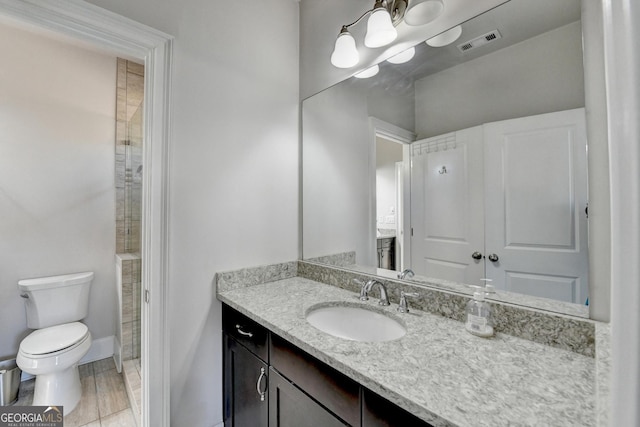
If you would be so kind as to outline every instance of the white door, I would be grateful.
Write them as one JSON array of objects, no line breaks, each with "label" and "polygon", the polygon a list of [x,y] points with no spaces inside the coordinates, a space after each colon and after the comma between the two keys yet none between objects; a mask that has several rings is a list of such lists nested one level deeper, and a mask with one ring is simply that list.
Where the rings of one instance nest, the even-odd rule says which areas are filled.
[{"label": "white door", "polygon": [[471,257],[474,252],[482,253],[484,244],[483,174],[482,127],[480,126],[449,134],[418,141],[411,145],[411,224],[412,228],[411,249],[411,267],[416,274],[431,277],[460,282],[477,284],[484,275],[484,260]]},{"label": "white door", "polygon": [[485,158],[485,209],[486,229],[485,257],[496,254],[498,261],[486,261],[486,274],[497,288],[531,295],[584,304],[588,288],[587,221],[585,211],[587,203],[585,109],[578,109],[486,124],[484,128]]}]

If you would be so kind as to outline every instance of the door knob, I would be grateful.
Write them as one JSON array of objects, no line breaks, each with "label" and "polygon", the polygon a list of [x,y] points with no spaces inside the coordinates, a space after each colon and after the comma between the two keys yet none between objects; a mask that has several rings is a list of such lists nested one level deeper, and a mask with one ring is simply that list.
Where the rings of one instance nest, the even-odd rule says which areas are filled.
[{"label": "door knob", "polygon": [[497,262],[499,259],[498,255],[494,253],[492,254],[490,254],[487,258],[492,262]]},{"label": "door knob", "polygon": [[483,258],[482,253],[476,251],[472,253],[471,257],[476,260],[479,260]]}]

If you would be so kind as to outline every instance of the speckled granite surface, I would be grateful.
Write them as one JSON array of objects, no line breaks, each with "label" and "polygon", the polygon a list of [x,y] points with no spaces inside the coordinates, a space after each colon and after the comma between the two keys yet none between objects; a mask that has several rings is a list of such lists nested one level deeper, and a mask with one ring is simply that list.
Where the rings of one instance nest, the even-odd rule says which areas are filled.
[{"label": "speckled granite surface", "polygon": [[[396,304],[383,308],[378,306],[376,298],[360,303],[356,293],[298,277],[267,283],[224,290],[219,288],[218,298],[304,350],[384,397],[436,426],[596,426],[595,382],[596,362],[594,358],[502,334],[490,339],[483,339],[467,333],[461,323],[445,317],[414,310],[408,314],[398,314],[395,310]],[[343,340],[317,330],[304,319],[308,307],[327,302],[361,304],[399,316],[407,328],[407,334],[398,341],[370,343]]]},{"label": "speckled granite surface", "polygon": [[[542,310],[508,304],[501,300],[498,304],[492,303],[496,331],[554,347],[573,351],[591,357],[595,357],[595,325],[593,321],[579,317],[568,316]],[[390,301],[399,303],[400,291],[420,293],[420,297],[411,299],[410,305],[424,311],[442,316],[462,322],[464,318],[464,311],[470,296],[456,292],[425,286],[409,281],[401,281],[394,277],[384,279],[378,274],[378,280],[384,283],[388,290]],[[373,274],[369,271],[358,272],[338,267],[300,261],[298,267],[298,275],[309,279],[359,293],[360,286],[353,279],[365,281]],[[495,295],[490,295],[487,299],[491,303]]]},{"label": "speckled granite surface", "polygon": [[355,264],[356,259],[356,255],[355,251],[347,252],[329,255],[314,258],[310,258],[309,261],[324,264],[336,266],[346,266]]},{"label": "speckled granite surface", "polygon": [[[522,306],[550,312],[589,319],[589,310],[588,306],[549,299],[530,296],[525,294],[503,291],[499,291],[491,295],[490,299],[513,305]],[[467,295],[472,296],[477,289],[466,284],[441,279],[422,277],[424,276],[415,276],[406,280],[409,282],[437,288],[446,291],[450,291]],[[334,264],[326,263],[321,259],[309,259],[301,262],[310,262],[338,266],[351,271],[358,273],[383,277],[389,279],[397,279],[397,271],[387,270],[369,266],[364,266],[353,263],[351,265],[347,264]]]},{"label": "speckled granite surface", "polygon": [[216,273],[214,280],[215,285],[218,292],[234,289],[240,287],[244,287],[262,283],[270,282],[297,276],[297,261],[254,267],[231,271],[226,272]]},{"label": "speckled granite surface", "polygon": [[596,392],[597,402],[597,426],[610,426],[610,399],[611,393],[610,386],[612,362],[611,355],[611,329],[610,324],[598,323],[596,326],[596,366],[597,388]]}]

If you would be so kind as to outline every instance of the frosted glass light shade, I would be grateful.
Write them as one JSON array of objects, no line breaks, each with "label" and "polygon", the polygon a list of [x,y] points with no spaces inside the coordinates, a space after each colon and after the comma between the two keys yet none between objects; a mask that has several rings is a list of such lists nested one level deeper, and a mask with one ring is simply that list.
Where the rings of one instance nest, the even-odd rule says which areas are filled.
[{"label": "frosted glass light shade", "polygon": [[424,25],[434,20],[444,12],[444,4],[442,0],[409,0],[408,6],[405,12],[404,19],[405,23],[412,26]]},{"label": "frosted glass light shade", "polygon": [[359,56],[353,36],[347,31],[343,29],[336,40],[334,50],[331,56],[331,63],[338,68],[350,68],[356,65],[359,61]]},{"label": "frosted glass light shade", "polygon": [[446,31],[427,40],[426,39],[426,44],[432,47],[441,47],[446,46],[454,42],[461,36],[462,32],[462,26],[457,26]]},{"label": "frosted glass light shade", "polygon": [[375,76],[379,71],[379,67],[377,64],[373,66],[368,68],[361,72],[354,75],[354,77],[362,79],[369,78]]},{"label": "frosted glass light shade", "polygon": [[370,16],[367,23],[367,30],[364,41],[365,47],[374,48],[385,46],[394,41],[397,37],[397,32],[392,23],[389,12],[384,7],[374,9]]},{"label": "frosted glass light shade", "polygon": [[395,64],[400,64],[405,63],[409,61],[414,57],[415,53],[415,47],[412,47],[408,49],[395,55],[388,59],[386,60],[390,63]]}]

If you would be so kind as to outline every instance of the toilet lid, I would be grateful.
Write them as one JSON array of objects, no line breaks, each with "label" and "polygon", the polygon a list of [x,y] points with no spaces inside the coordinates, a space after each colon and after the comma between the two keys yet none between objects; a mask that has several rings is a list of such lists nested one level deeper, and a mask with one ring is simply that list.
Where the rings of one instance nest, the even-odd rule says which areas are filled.
[{"label": "toilet lid", "polygon": [[21,342],[20,347],[21,351],[28,354],[38,355],[56,352],[72,346],[80,341],[87,335],[88,331],[87,326],[79,322],[64,324],[36,330],[29,335]]}]

